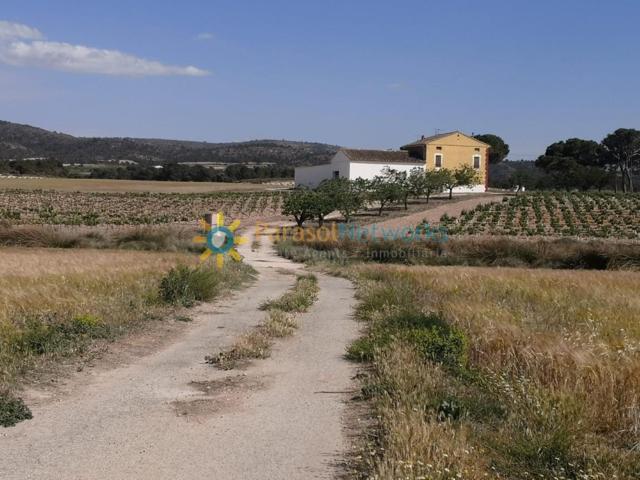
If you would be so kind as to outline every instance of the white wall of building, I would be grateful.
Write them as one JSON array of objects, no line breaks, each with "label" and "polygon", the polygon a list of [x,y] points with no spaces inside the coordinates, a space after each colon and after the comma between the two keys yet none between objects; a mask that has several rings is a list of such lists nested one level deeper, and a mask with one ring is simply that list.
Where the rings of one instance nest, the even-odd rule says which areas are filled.
[{"label": "white wall of building", "polygon": [[346,155],[342,152],[338,152],[332,159],[329,164],[307,167],[295,167],[295,186],[304,186],[310,188],[316,188],[323,180],[335,178],[334,172],[338,172],[339,178],[350,178],[350,161]]},{"label": "white wall of building", "polygon": [[421,168],[422,165],[414,163],[409,163],[405,164],[401,163],[362,162],[351,162],[348,179],[353,180],[360,178],[371,180],[376,176],[382,174],[385,169],[393,169],[401,172],[405,172],[409,173],[413,168]]},{"label": "white wall of building", "polygon": [[484,183],[480,184],[477,184],[471,187],[457,187],[453,189],[453,193],[482,193],[486,192],[486,188],[484,184]]},{"label": "white wall of building", "polygon": [[[324,180],[335,178],[337,174],[341,178],[347,178],[351,180],[355,180],[359,178],[370,180],[379,175],[387,168],[389,168],[409,173],[412,169],[421,167],[421,164],[414,163],[353,162],[344,153],[340,151],[334,156],[329,164],[306,167],[295,167],[295,185],[310,188],[315,188]],[[454,193],[481,193],[486,191],[484,183],[470,187],[458,187],[453,190]]]},{"label": "white wall of building", "polygon": [[391,168],[400,171],[404,171],[408,172],[412,169],[421,166],[415,163],[406,163],[356,162],[351,161],[343,152],[338,152],[332,159],[329,164],[307,167],[297,167],[295,170],[295,185],[311,188],[315,188],[324,180],[333,178],[337,175],[341,178],[347,178],[351,180],[356,180],[357,178],[372,179],[377,175],[381,175],[385,168]]},{"label": "white wall of building", "polygon": [[309,188],[315,188],[320,184],[323,179],[332,178],[332,173],[333,169],[331,164],[305,167],[295,167],[295,186],[301,186]]}]

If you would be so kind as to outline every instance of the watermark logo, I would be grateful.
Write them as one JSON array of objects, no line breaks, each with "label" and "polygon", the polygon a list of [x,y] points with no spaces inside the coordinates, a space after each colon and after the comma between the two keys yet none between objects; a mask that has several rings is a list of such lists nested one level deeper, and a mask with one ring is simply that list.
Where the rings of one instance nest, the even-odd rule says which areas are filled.
[{"label": "watermark logo", "polygon": [[207,236],[199,235],[194,238],[194,242],[198,244],[206,244],[206,249],[200,256],[200,260],[203,262],[213,255],[215,255],[215,264],[217,268],[222,268],[224,264],[224,259],[227,254],[236,261],[241,261],[242,257],[235,247],[246,243],[247,239],[236,234],[236,231],[240,225],[240,220],[235,220],[229,225],[225,227],[224,220],[224,213],[218,212],[216,218],[216,226],[212,225],[203,219],[200,219],[200,225]]},{"label": "watermark logo", "polygon": [[[298,242],[336,242],[345,240],[364,243],[377,240],[405,242],[406,243],[423,241],[437,243],[444,243],[448,241],[448,229],[443,226],[432,226],[426,223],[413,227],[386,227],[375,224],[362,226],[357,224],[338,224],[334,223],[329,227],[324,226],[317,228],[305,228],[294,226],[284,226],[276,228],[271,234],[272,240],[277,241],[288,239]],[[257,234],[266,231],[266,225],[258,225],[256,230]]]}]

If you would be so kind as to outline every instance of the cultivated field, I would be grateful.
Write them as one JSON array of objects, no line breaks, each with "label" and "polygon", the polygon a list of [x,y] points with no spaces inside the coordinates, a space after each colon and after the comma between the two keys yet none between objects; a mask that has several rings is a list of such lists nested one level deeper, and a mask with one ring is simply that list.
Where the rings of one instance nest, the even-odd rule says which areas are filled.
[{"label": "cultivated field", "polygon": [[506,199],[501,203],[481,205],[474,209],[463,213],[457,219],[442,218],[441,223],[447,225],[451,234],[480,234],[520,236],[524,235],[565,236],[640,239],[640,194],[583,193],[545,192],[543,193],[531,193]]},{"label": "cultivated field", "polygon": [[359,285],[360,304],[356,314],[367,326],[367,335],[348,350],[352,358],[372,361],[373,370],[363,377],[362,397],[371,400],[377,423],[357,460],[369,478],[438,479],[477,479],[482,478],[635,479],[640,477],[640,379],[639,274],[630,272],[592,272],[448,267],[410,267],[372,265],[354,267],[350,272]]},{"label": "cultivated field", "polygon": [[14,190],[0,190],[0,219],[15,224],[86,225],[136,225],[163,224],[181,222],[195,223],[204,213],[222,211],[229,217],[244,219],[279,216],[286,192],[225,192],[193,194],[149,193],[96,193]]},{"label": "cultivated field", "polygon": [[101,179],[42,178],[0,177],[0,189],[51,190],[67,192],[107,192],[111,193],[124,192],[132,192],[141,193],[145,192],[160,193],[194,193],[263,191],[278,188],[289,187],[292,182],[245,183],[181,182]]}]

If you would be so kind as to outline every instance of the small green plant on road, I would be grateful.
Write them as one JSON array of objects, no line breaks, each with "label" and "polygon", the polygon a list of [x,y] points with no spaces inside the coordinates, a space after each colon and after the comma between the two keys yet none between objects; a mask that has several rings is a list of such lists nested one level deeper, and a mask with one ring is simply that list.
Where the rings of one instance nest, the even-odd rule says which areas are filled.
[{"label": "small green plant on road", "polygon": [[317,278],[311,274],[298,276],[294,287],[277,299],[268,301],[261,305],[261,309],[267,312],[266,320],[262,325],[243,335],[234,343],[232,347],[213,356],[206,356],[204,360],[224,370],[233,369],[239,364],[252,359],[268,358],[270,355],[273,338],[280,338],[292,335],[298,326],[294,315],[306,312],[316,300],[319,290]]}]

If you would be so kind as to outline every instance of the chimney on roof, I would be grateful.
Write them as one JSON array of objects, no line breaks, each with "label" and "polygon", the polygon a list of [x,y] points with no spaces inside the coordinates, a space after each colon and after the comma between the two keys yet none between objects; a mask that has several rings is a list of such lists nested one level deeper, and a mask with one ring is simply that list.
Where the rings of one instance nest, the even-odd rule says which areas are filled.
[{"label": "chimney on roof", "polygon": [[423,134],[421,137],[421,140],[424,140],[425,136]]}]

